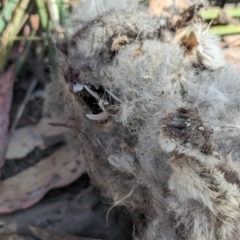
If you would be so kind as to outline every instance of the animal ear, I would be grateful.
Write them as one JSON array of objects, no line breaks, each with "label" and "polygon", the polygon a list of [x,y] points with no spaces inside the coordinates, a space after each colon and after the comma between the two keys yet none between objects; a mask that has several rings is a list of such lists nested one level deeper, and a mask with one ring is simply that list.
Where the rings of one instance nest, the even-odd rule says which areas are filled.
[{"label": "animal ear", "polygon": [[69,54],[68,49],[68,45],[67,41],[57,41],[56,44],[56,48],[62,53],[66,56],[68,56],[68,52]]}]

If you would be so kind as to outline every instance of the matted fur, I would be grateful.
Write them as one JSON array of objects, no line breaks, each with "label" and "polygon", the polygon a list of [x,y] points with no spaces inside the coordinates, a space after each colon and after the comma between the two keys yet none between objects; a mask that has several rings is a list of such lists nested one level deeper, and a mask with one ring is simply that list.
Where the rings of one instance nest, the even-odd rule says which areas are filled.
[{"label": "matted fur", "polygon": [[[181,41],[174,40],[174,31],[168,27],[168,19],[151,16],[145,5],[123,10],[110,10],[100,16],[94,15],[95,19],[83,23],[81,18],[75,18],[74,26],[67,42],[62,44],[63,54],[59,53],[61,65],[60,79],[47,88],[49,98],[46,104],[57,114],[68,120],[67,124],[74,129],[71,142],[80,153],[87,166],[93,184],[99,188],[104,196],[112,199],[113,206],[124,205],[134,221],[135,230],[133,234],[135,239],[179,239],[183,237],[190,240],[231,239],[240,239],[240,231],[236,227],[239,220],[238,206],[239,202],[239,167],[229,157],[230,150],[234,161],[239,160],[239,137],[238,122],[240,82],[239,72],[231,66],[226,64],[220,48],[216,47],[218,41],[197,23],[193,23],[190,27],[197,40],[197,62],[185,61],[189,57]],[[94,121],[86,117],[95,118],[92,114],[101,113],[109,118],[103,121]],[[77,82],[81,86],[85,85],[91,91],[72,92]],[[173,37],[167,43],[163,41],[166,28]],[[181,109],[187,109],[183,114],[183,119],[177,115]],[[166,119],[173,121],[172,125],[166,126]],[[176,129],[181,130],[179,135],[175,135]],[[195,124],[200,129],[194,129]],[[228,124],[235,128],[228,128]]]},{"label": "matted fur", "polygon": [[169,141],[174,141],[175,145],[172,158],[168,161],[174,171],[169,180],[169,187],[168,208],[173,214],[179,229],[184,231],[180,233],[187,239],[211,239],[215,240],[220,239],[239,239],[240,233],[237,226],[240,219],[239,205],[240,199],[240,194],[238,182],[234,181],[227,176],[230,172],[237,175],[236,169],[231,166],[231,159],[228,160],[227,169],[225,163],[215,151],[211,138],[211,131],[199,118],[196,109],[180,109],[164,118],[159,122],[162,128],[160,136],[160,146],[163,138]]}]

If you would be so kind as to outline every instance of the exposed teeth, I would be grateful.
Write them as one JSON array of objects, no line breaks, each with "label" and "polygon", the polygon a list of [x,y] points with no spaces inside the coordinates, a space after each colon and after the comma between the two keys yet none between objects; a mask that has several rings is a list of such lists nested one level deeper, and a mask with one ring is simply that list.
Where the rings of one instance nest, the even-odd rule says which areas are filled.
[{"label": "exposed teeth", "polygon": [[109,105],[109,102],[106,100],[104,100],[103,103],[104,106]]},{"label": "exposed teeth", "polygon": [[84,86],[85,85],[77,83],[73,85],[73,92],[75,93],[83,90]]},{"label": "exposed teeth", "polygon": [[86,114],[86,117],[92,120],[100,121],[107,120],[109,116],[110,115],[106,112],[102,112],[98,114]]},{"label": "exposed teeth", "polygon": [[102,99],[101,98],[98,102],[98,106],[104,111],[105,111],[105,107],[103,107],[109,105],[109,102]]},{"label": "exposed teeth", "polygon": [[100,96],[97,94],[99,93],[97,93],[92,90],[86,85],[84,85],[84,87],[88,92],[91,96],[92,95],[98,102],[100,100]]}]

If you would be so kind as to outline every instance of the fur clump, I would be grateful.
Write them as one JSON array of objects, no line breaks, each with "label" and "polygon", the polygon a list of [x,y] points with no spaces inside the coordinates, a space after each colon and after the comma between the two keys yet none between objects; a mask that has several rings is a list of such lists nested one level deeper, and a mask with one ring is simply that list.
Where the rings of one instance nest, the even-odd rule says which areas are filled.
[{"label": "fur clump", "polygon": [[[233,150],[230,145],[239,139],[239,134],[227,127],[227,123],[237,127],[238,121],[240,80],[238,71],[225,63],[221,50],[216,45],[216,40],[204,30],[198,28],[190,21],[191,36],[195,36],[197,51],[192,51],[198,61],[190,61],[186,38],[173,36],[178,32],[173,26],[169,28],[169,19],[153,17],[145,5],[123,10],[111,10],[88,22],[75,19],[75,23],[79,22],[79,28],[74,27],[68,41],[59,44],[60,49],[59,58],[61,65],[60,79],[48,87],[49,99],[45,102],[54,112],[66,121],[66,125],[73,129],[72,138],[73,145],[81,154],[85,162],[93,184],[99,188],[104,196],[112,199],[113,206],[123,205],[132,217],[135,228],[133,235],[135,239],[178,239],[182,237],[189,239],[239,239],[239,232],[235,227],[239,217],[237,213],[239,200],[238,185],[239,168],[229,157],[229,151],[232,150],[233,160],[237,160],[238,143]],[[165,31],[171,38],[163,42]]]},{"label": "fur clump", "polygon": [[205,67],[211,70],[216,70],[226,65],[226,62],[224,58],[224,54],[221,50],[219,45],[215,44],[218,40],[216,36],[209,33],[207,29],[203,31],[200,22],[200,26],[196,25],[195,28],[196,37],[199,44],[197,48],[197,54],[200,59],[200,60]]},{"label": "fur clump", "polygon": [[170,178],[168,184],[170,193],[168,199],[168,209],[172,212],[179,230],[186,229],[180,233],[187,239],[239,239],[240,232],[237,226],[240,219],[239,205],[240,199],[240,191],[238,183],[238,177],[233,178],[233,175],[238,173],[227,163],[227,170],[224,162],[214,150],[211,139],[211,130],[199,119],[196,109],[180,109],[163,118],[160,122],[162,129],[160,136],[161,141],[165,138],[169,141],[174,141],[176,145],[172,156],[169,163],[174,171]]},{"label": "fur clump", "polygon": [[81,5],[76,6],[73,10],[70,20],[67,24],[66,29],[67,36],[70,37],[76,33],[79,30],[86,26],[89,22],[94,20],[104,13],[105,13],[113,9],[117,10],[128,9],[133,9],[137,7],[138,5],[138,1],[136,0],[117,0],[113,1],[105,0],[83,0]]}]

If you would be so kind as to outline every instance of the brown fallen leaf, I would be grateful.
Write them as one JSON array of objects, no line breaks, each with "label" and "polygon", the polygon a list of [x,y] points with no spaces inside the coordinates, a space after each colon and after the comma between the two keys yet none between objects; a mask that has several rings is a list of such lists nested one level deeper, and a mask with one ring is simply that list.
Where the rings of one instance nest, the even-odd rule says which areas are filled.
[{"label": "brown fallen leaf", "polygon": [[226,60],[232,64],[239,69],[240,69],[240,47],[231,47],[229,48],[223,49],[224,55],[225,53]]},{"label": "brown fallen leaf", "polygon": [[199,4],[195,4],[186,9],[181,15],[181,19],[177,21],[176,25],[176,29],[188,26],[192,21],[197,19],[201,18],[199,14],[200,9],[204,6],[203,5],[202,3],[197,3]]},{"label": "brown fallen leaf", "polygon": [[0,214],[0,240],[3,235],[16,234],[23,234],[33,236],[29,228],[31,226],[42,228],[59,233],[68,234],[76,236],[83,236],[89,238],[112,239],[132,239],[130,238],[132,231],[132,223],[128,214],[125,214],[122,207],[116,207],[111,210],[108,216],[108,224],[106,221],[106,216],[111,206],[110,202],[101,197],[100,193],[96,189],[86,188],[84,177],[77,180],[77,185],[74,184],[65,188],[61,191],[54,191],[58,192],[55,196],[47,195],[44,199],[34,206],[23,211],[19,211],[9,214]]},{"label": "brown fallen leaf", "polygon": [[98,240],[96,239],[86,238],[70,235],[59,233],[45,229],[40,228],[32,226],[29,227],[34,236],[42,240]]},{"label": "brown fallen leaf", "polygon": [[188,0],[175,0],[174,3],[176,9],[187,9],[191,4],[192,6],[192,2]]},{"label": "brown fallen leaf", "polygon": [[1,236],[0,240],[1,239],[2,240],[34,240],[36,239],[30,236],[22,235],[12,234],[14,235],[9,235]]},{"label": "brown fallen leaf", "polygon": [[185,56],[184,61],[186,65],[190,66],[202,64],[199,61],[198,53],[197,52],[197,48],[199,44],[198,40],[195,34],[191,29],[185,28],[181,28],[176,31],[176,35],[174,37],[173,42],[175,42],[179,44],[183,49],[185,53]]},{"label": "brown fallen leaf", "polygon": [[72,149],[68,146],[64,146],[58,150],[48,157],[44,159],[35,165],[26,170],[12,177],[0,182],[0,213],[9,213],[19,209],[23,209],[27,208],[31,206],[37,202],[50,190],[54,188],[65,186],[76,180],[78,178],[85,172],[85,167],[78,154]]},{"label": "brown fallen leaf", "polygon": [[37,124],[24,127],[16,130],[14,133],[8,148],[6,156],[7,159],[19,159],[23,158],[28,154],[36,147],[38,147],[43,150],[51,146],[60,142],[64,141],[64,134],[67,130],[65,128],[56,126],[52,127],[49,123],[55,120],[51,118],[42,118]]},{"label": "brown fallen leaf", "polygon": [[7,134],[9,123],[9,112],[11,107],[12,95],[14,80],[14,75],[15,67],[13,64],[7,71],[1,75],[0,76],[0,168],[3,166],[4,162],[5,149],[7,140]]},{"label": "brown fallen leaf", "polygon": [[181,40],[181,42],[186,49],[189,54],[192,54],[193,49],[197,47],[199,44],[197,40],[196,36],[194,32],[192,32],[188,35],[185,35]]},{"label": "brown fallen leaf", "polygon": [[223,39],[225,43],[225,46],[240,46],[240,34],[238,34],[234,35],[224,36]]},{"label": "brown fallen leaf", "polygon": [[240,47],[232,47],[224,49],[223,48],[224,53],[226,56],[226,57],[237,60],[240,60]]},{"label": "brown fallen leaf", "polygon": [[232,46],[240,46],[240,39],[237,40],[232,43]]},{"label": "brown fallen leaf", "polygon": [[173,0],[150,0],[149,4],[150,12],[154,15],[158,17],[167,13],[165,10],[166,10],[172,6],[174,2]]}]

